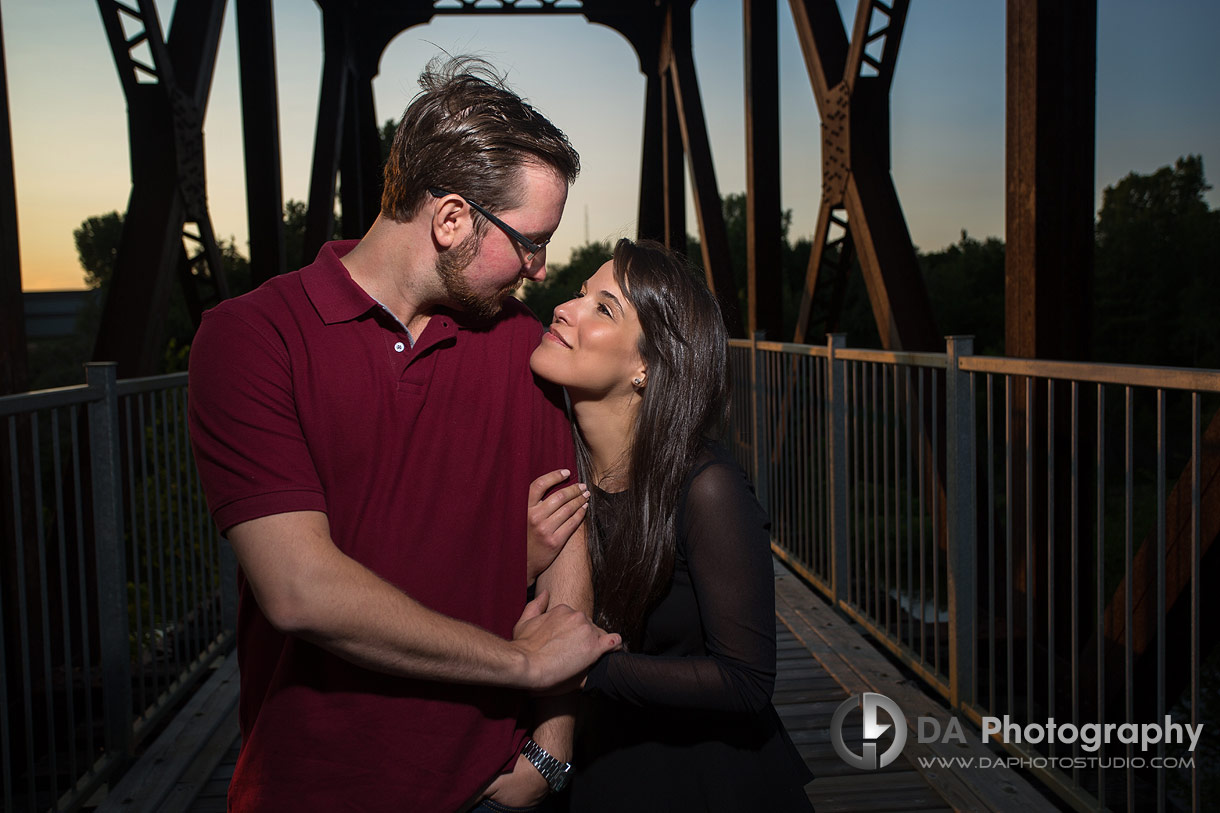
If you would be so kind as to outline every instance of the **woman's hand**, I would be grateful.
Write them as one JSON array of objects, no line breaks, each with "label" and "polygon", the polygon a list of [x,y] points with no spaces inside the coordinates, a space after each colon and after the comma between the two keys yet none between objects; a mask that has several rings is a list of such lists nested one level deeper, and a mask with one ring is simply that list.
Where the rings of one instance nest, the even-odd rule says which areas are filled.
[{"label": "woman's hand", "polygon": [[530,486],[527,507],[527,585],[533,583],[537,576],[549,566],[584,519],[589,497],[589,493],[584,484],[577,483],[555,491],[547,496],[547,491],[565,480],[571,474],[566,468],[545,474],[533,481]]}]

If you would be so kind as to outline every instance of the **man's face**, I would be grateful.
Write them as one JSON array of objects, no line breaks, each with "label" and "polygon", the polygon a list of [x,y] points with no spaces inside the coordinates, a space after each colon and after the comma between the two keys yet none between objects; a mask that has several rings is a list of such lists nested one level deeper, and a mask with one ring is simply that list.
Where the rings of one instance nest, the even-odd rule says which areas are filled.
[{"label": "man's face", "polygon": [[[461,309],[481,317],[492,317],[500,311],[503,299],[513,293],[525,278],[537,281],[545,279],[546,248],[529,262],[525,262],[527,250],[513,238],[492,223],[485,222],[482,237],[472,234],[437,257],[436,270],[451,301]],[[559,224],[567,196],[567,184],[553,169],[528,162],[520,170],[519,179],[522,186],[521,205],[505,212],[493,212],[504,222],[537,244],[549,239]],[[472,211],[471,218],[478,219],[483,216]]]}]

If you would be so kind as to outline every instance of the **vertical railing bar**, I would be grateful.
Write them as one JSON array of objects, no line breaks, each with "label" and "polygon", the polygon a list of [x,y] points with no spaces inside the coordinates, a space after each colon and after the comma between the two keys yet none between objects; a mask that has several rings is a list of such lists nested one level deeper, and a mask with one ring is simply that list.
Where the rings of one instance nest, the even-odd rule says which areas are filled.
[{"label": "vertical railing bar", "polygon": [[61,433],[60,426],[62,419],[59,408],[51,409],[51,421],[53,480],[56,485],[55,497],[57,524],[57,552],[59,567],[60,610],[63,621],[62,637],[66,694],[65,700],[67,725],[65,733],[68,739],[67,751],[70,782],[78,777],[76,718],[74,690],[70,602],[68,596],[66,531],[63,522],[65,515],[63,493],[64,486]]},{"label": "vertical railing bar", "polygon": [[[1105,473],[1105,434],[1104,387],[1099,383],[1096,387],[1097,407],[1096,447],[1097,451],[1096,490],[1096,534],[1095,557],[1096,584],[1095,593],[1096,639],[1099,643],[1105,641],[1104,537]],[[1105,647],[1099,644],[1096,650],[1098,724],[1105,725]],[[1098,807],[1105,810],[1105,780],[1104,769],[1099,761],[1097,771],[1098,794]]]},{"label": "vertical railing bar", "polygon": [[850,568],[848,492],[849,468],[847,409],[848,397],[846,364],[836,357],[836,350],[845,347],[845,337],[839,333],[827,336],[826,386],[828,402],[827,417],[827,452],[830,457],[826,464],[829,492],[829,541],[833,557],[832,574],[832,587],[835,608],[839,608],[849,601],[852,578]]},{"label": "vertical railing bar", "polygon": [[941,567],[941,546],[940,531],[945,508],[938,500],[941,483],[940,473],[939,438],[940,416],[938,398],[940,387],[937,381],[937,372],[934,368],[931,373],[932,451],[932,471],[937,482],[932,483],[931,494],[932,508],[931,513],[933,541],[932,549],[933,555],[932,563],[933,599],[932,603],[933,619],[933,668],[936,673],[943,674],[941,667],[940,607],[939,578]]},{"label": "vertical railing bar", "polygon": [[890,509],[892,521],[887,536],[887,543],[890,547],[892,564],[891,586],[894,596],[893,604],[895,640],[902,642],[902,602],[904,597],[902,593],[903,582],[902,575],[902,496],[904,485],[902,481],[902,448],[901,444],[902,422],[901,375],[905,366],[896,363],[891,366],[891,393],[890,438],[892,453],[890,463],[891,486],[890,491]]},{"label": "vertical railing bar", "polygon": [[[1133,607],[1134,523],[1133,519],[1134,489],[1134,417],[1133,388],[1126,385],[1124,400],[1125,421],[1124,526],[1124,572],[1125,598],[1124,661],[1125,693],[1125,722],[1134,721]],[[1126,770],[1126,796],[1128,810],[1132,809],[1134,798],[1134,774],[1129,766]],[[1133,755],[1132,744],[1128,743],[1126,750],[1128,766]]]},{"label": "vertical railing bar", "polygon": [[867,423],[865,427],[864,486],[864,514],[866,518],[865,549],[867,577],[871,600],[866,613],[876,623],[878,614],[877,530],[878,526],[876,504],[876,423],[877,419],[876,388],[876,364],[865,363],[864,389],[865,393],[865,406],[867,413]]},{"label": "vertical railing bar", "polygon": [[[1080,725],[1079,688],[1080,676],[1079,661],[1079,611],[1080,597],[1077,592],[1080,585],[1079,556],[1080,489],[1079,470],[1079,382],[1073,380],[1070,384],[1070,488],[1071,492],[1070,509],[1070,577],[1071,581],[1070,632],[1070,666],[1071,721],[1073,725]],[[1073,783],[1080,785],[1080,769],[1074,760],[1071,774]],[[1073,744],[1071,751],[1073,757],[1080,755],[1079,742]]]},{"label": "vertical railing bar", "polygon": [[987,453],[987,472],[986,476],[988,508],[986,513],[988,538],[988,585],[987,589],[988,601],[988,689],[989,695],[988,710],[994,713],[997,709],[995,694],[996,674],[996,631],[995,594],[996,590],[995,563],[996,540],[995,535],[995,450],[993,374],[987,373],[985,377],[986,389]]},{"label": "vertical railing bar", "polygon": [[[211,583],[209,575],[207,543],[198,520],[198,504],[196,498],[198,479],[188,434],[184,439],[184,497],[186,505],[184,521],[189,529],[188,534],[196,583],[195,588],[198,641],[200,645],[214,638],[212,623]],[[180,407],[179,420],[184,430],[188,425],[186,390],[182,388],[179,392]]]},{"label": "vertical railing bar", "polygon": [[826,574],[819,569],[811,524],[813,506],[809,475],[812,457],[808,424],[811,417],[810,406],[812,359],[808,357],[797,357],[791,366],[798,375],[795,383],[797,407],[795,414],[797,445],[795,480],[798,497],[796,501],[798,524],[798,535],[807,565],[811,571],[824,578]]},{"label": "vertical railing bar", "polygon": [[[1156,719],[1159,723],[1165,719],[1166,619],[1166,421],[1165,390],[1159,387],[1156,391],[1157,419],[1157,458],[1156,467],[1157,487],[1156,588]],[[1163,813],[1166,799],[1165,770],[1156,770],[1157,807],[1158,813]],[[1157,743],[1157,756],[1163,760],[1165,752],[1163,736]]]},{"label": "vertical railing bar", "polygon": [[1013,498],[1013,460],[1015,441],[1012,411],[1013,401],[1013,376],[1005,375],[1005,468],[1006,514],[1005,550],[1006,568],[1005,588],[1006,608],[1006,672],[1007,702],[1006,711],[1011,714],[1015,714],[1014,601],[1015,588],[1013,562],[1014,511]]},{"label": "vertical railing bar", "polygon": [[129,515],[131,519],[130,542],[131,565],[130,570],[135,602],[134,612],[136,643],[136,673],[137,707],[141,712],[148,707],[146,688],[148,677],[145,667],[142,603],[143,589],[140,578],[140,538],[136,498],[135,469],[136,463],[133,448],[133,439],[136,433],[132,425],[132,400],[140,395],[123,397],[122,404],[126,453],[124,457],[123,468],[126,473]]},{"label": "vertical railing bar", "polygon": [[[1047,718],[1054,718],[1055,714],[1055,588],[1056,584],[1055,555],[1055,446],[1056,424],[1055,401],[1055,379],[1047,379],[1047,490],[1046,494],[1047,532],[1046,554],[1047,562],[1046,596],[1048,609],[1047,620]],[[1047,750],[1052,757],[1056,750],[1054,742],[1048,744]]]},{"label": "vertical railing bar", "polygon": [[816,359],[809,357],[802,359],[802,387],[801,437],[803,461],[801,472],[803,519],[803,532],[807,540],[809,560],[813,568],[823,580],[828,582],[828,572],[822,557],[815,530],[817,509],[814,472],[816,463],[815,436],[813,425],[816,415]]},{"label": "vertical railing bar", "polygon": [[[1190,598],[1191,662],[1190,691],[1191,725],[1200,725],[1200,680],[1202,663],[1201,638],[1201,472],[1202,465],[1201,398],[1199,391],[1192,394],[1191,511],[1191,593]],[[1191,770],[1191,811],[1201,811],[1201,801],[1199,759],[1194,759]]]},{"label": "vertical railing bar", "polygon": [[[13,785],[12,744],[10,740],[11,722],[9,718],[10,700],[9,696],[7,655],[8,645],[5,633],[6,624],[0,623],[0,768],[2,772],[4,792],[4,810],[14,810],[13,798]],[[14,442],[17,415],[10,415],[7,420],[9,439],[10,469],[14,474],[11,479],[12,485],[11,498],[16,506],[20,498],[19,479],[15,475],[17,468],[18,451]],[[4,606],[3,588],[5,580],[0,578],[0,607]],[[15,539],[20,539],[19,524]]]},{"label": "vertical railing bar", "polygon": [[826,361],[815,357],[812,361],[814,373],[813,408],[811,431],[814,450],[812,473],[816,509],[814,523],[814,530],[819,546],[819,552],[828,584],[833,585],[833,558],[830,544],[830,482],[826,467],[830,444],[829,431],[829,418],[830,399],[828,391]]},{"label": "vertical railing bar", "polygon": [[[968,413],[970,420],[969,437],[971,448],[969,463],[970,486],[972,490],[972,508],[970,514],[973,563],[972,572],[969,576],[972,580],[976,580],[979,567],[978,558],[979,537],[977,520],[978,516],[978,438],[977,415],[978,394],[977,390],[978,380],[978,373],[970,373],[969,380]],[[977,650],[980,633],[977,584],[975,584],[969,610],[971,614],[971,653],[972,665],[969,671],[970,685],[970,703],[977,706],[979,695],[979,660]]]},{"label": "vertical railing bar", "polygon": [[53,800],[58,798],[58,763],[57,752],[58,744],[56,734],[51,652],[53,647],[50,626],[49,587],[44,516],[44,497],[42,485],[41,441],[39,416],[35,412],[31,417],[32,466],[34,499],[34,519],[39,575],[39,599],[44,696],[47,733],[47,763]]},{"label": "vertical railing bar", "polygon": [[821,501],[824,490],[820,472],[820,463],[822,451],[820,432],[820,423],[823,410],[823,402],[820,384],[821,369],[817,357],[809,357],[807,362],[808,390],[805,397],[806,413],[803,432],[808,456],[808,467],[806,471],[805,490],[809,501],[807,513],[808,532],[811,546],[811,558],[816,563],[819,573],[827,584],[831,583],[831,571],[826,558],[822,529],[823,505]]},{"label": "vertical railing bar", "polygon": [[163,499],[158,499],[158,513],[162,516],[165,529],[169,571],[168,584],[171,590],[171,612],[169,629],[172,634],[166,641],[172,645],[172,670],[167,676],[171,684],[183,670],[183,656],[179,630],[183,628],[185,596],[184,587],[178,579],[181,569],[177,554],[179,549],[173,524],[173,483],[171,474],[173,446],[172,417],[167,390],[159,390],[161,414],[162,449],[163,469],[159,473],[158,482],[164,481]]},{"label": "vertical railing bar", "polygon": [[1025,635],[1025,683],[1026,697],[1025,720],[1032,723],[1034,715],[1033,691],[1034,687],[1034,597],[1036,593],[1034,554],[1034,514],[1033,453],[1036,440],[1034,406],[1035,379],[1028,376],[1025,380],[1025,463],[1024,468],[1025,486],[1024,490],[1025,502],[1025,577],[1024,581]]},{"label": "vertical railing bar", "polygon": [[[186,663],[194,658],[194,647],[189,645],[194,639],[194,616],[195,605],[192,600],[195,593],[190,576],[194,554],[187,545],[187,535],[183,532],[182,507],[182,433],[178,431],[178,389],[164,389],[163,394],[166,400],[166,424],[173,442],[173,465],[171,482],[170,472],[166,472],[166,486],[171,488],[172,494],[166,505],[166,515],[170,520],[170,534],[174,545],[173,549],[178,555],[178,571],[183,575],[178,587],[182,597],[183,612],[174,629],[174,649],[182,652]],[[183,640],[180,646],[177,638],[180,630]]]},{"label": "vertical railing bar", "polygon": [[879,546],[880,550],[881,564],[878,577],[882,580],[881,594],[883,602],[883,630],[890,635],[890,608],[891,602],[889,598],[890,581],[888,547],[889,543],[889,436],[888,428],[889,422],[889,405],[887,383],[887,368],[879,364],[881,416],[880,424],[881,450],[879,467],[881,471],[881,489],[880,493],[881,515],[879,524],[881,529]]},{"label": "vertical railing bar", "polygon": [[865,414],[866,400],[864,366],[861,361],[852,362],[853,395],[856,402],[851,412],[855,439],[854,469],[850,482],[852,490],[851,499],[851,515],[855,528],[853,545],[857,564],[856,575],[857,605],[862,612],[867,612],[869,577],[867,550],[867,422]]},{"label": "vertical railing bar", "polygon": [[853,403],[851,414],[854,440],[853,469],[849,482],[851,490],[850,499],[851,508],[850,515],[853,526],[853,549],[856,565],[854,583],[856,605],[862,612],[866,610],[868,585],[867,562],[865,547],[866,524],[863,520],[862,495],[864,491],[864,473],[863,440],[865,433],[865,421],[863,416],[862,363],[857,361],[850,364],[852,381]]},{"label": "vertical railing bar", "polygon": [[926,455],[927,440],[924,407],[925,390],[924,383],[928,373],[927,368],[918,368],[918,398],[917,402],[919,441],[917,445],[919,462],[918,469],[919,473],[918,496],[918,519],[919,535],[918,539],[919,557],[918,569],[919,575],[919,601],[917,607],[919,622],[919,656],[921,662],[926,662],[927,632],[926,625],[926,600],[925,577],[927,565],[925,542],[925,519],[924,510],[925,502],[926,468],[927,464]]},{"label": "vertical railing bar", "polygon": [[86,753],[92,755],[96,753],[94,745],[94,717],[92,693],[89,689],[92,685],[93,664],[89,629],[86,575],[84,516],[84,502],[82,497],[81,450],[79,434],[80,412],[78,406],[74,405],[69,410],[69,421],[71,444],[73,451],[72,461],[76,524],[76,547],[78,574],[78,602],[81,633],[83,677],[86,727],[85,732]]},{"label": "vertical railing bar", "polygon": [[174,536],[180,539],[183,602],[186,606],[181,628],[186,642],[182,648],[184,660],[188,663],[194,659],[199,605],[195,604],[197,583],[194,579],[194,549],[185,527],[183,496],[183,469],[184,455],[182,445],[183,440],[181,430],[179,389],[166,390],[167,399],[172,407],[172,426],[174,461],[173,473],[175,492],[173,503],[175,508]]},{"label": "vertical railing bar", "polygon": [[[148,675],[151,681],[150,705],[141,706],[141,714],[147,711],[159,692],[160,674],[155,660],[156,612],[159,591],[153,575],[154,557],[153,546],[155,535],[152,523],[151,501],[149,497],[149,487],[150,477],[148,471],[149,445],[153,445],[152,456],[155,463],[155,434],[146,430],[147,415],[145,407],[152,397],[141,394],[136,396],[138,441],[140,453],[140,492],[143,509],[143,558],[145,566],[145,579],[148,598],[148,629],[138,648],[142,667],[146,659],[149,665]],[[138,559],[132,566],[138,569]]]},{"label": "vertical railing bar", "polygon": [[907,365],[904,369],[904,387],[906,403],[906,483],[904,491],[906,506],[906,562],[907,584],[906,596],[907,604],[907,642],[913,651],[915,642],[915,629],[913,611],[913,568],[914,520],[912,506],[912,495],[914,488],[913,459],[913,437],[911,379],[911,367]]},{"label": "vertical railing bar", "polygon": [[35,770],[33,734],[33,704],[30,669],[30,651],[25,564],[24,558],[25,540],[23,530],[24,523],[19,486],[20,482],[18,461],[20,456],[16,428],[16,416],[9,416],[9,444],[12,451],[10,472],[13,489],[14,548],[16,556],[18,626],[21,664],[22,698],[22,719],[25,723],[26,773],[31,788],[27,798],[27,809],[34,810]]},{"label": "vertical railing bar", "polygon": [[[157,394],[149,393],[150,419],[151,423],[149,435],[152,439],[151,457],[154,462],[152,477],[152,499],[155,534],[157,542],[157,579],[160,602],[159,622],[152,630],[154,664],[160,679],[167,687],[171,682],[170,665],[166,656],[168,641],[167,629],[172,613],[168,603],[172,601],[167,582],[166,544],[161,492],[161,472],[164,466],[164,438],[160,435],[161,423]],[[157,652],[157,636],[160,632],[160,658]]]}]

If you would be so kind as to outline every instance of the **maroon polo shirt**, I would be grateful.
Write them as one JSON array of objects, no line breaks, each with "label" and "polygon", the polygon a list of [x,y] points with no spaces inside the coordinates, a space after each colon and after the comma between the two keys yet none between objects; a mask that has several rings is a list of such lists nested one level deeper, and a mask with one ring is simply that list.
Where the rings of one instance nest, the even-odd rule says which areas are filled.
[{"label": "maroon polo shirt", "polygon": [[[557,391],[534,380],[527,363],[542,331],[536,319],[514,299],[493,322],[443,310],[433,316],[413,347],[403,326],[355,284],[340,260],[355,241],[325,245],[315,262],[206,313],[190,356],[190,428],[209,509],[222,532],[243,521],[283,512],[309,510],[326,512],[337,547],[425,605],[508,638],[524,604],[526,503],[529,482],[549,470],[575,468],[569,429]],[[365,670],[270,626],[244,578],[239,578],[240,717],[243,745],[230,789],[230,809],[450,811],[498,772],[512,765],[523,740],[520,693],[391,677]]]}]

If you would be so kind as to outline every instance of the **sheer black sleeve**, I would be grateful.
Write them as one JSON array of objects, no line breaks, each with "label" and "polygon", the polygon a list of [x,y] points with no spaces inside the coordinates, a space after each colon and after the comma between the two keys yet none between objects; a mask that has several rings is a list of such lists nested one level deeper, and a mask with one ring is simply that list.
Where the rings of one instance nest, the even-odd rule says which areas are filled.
[{"label": "sheer black sleeve", "polygon": [[769,704],[775,680],[775,653],[774,579],[767,517],[754,496],[741,469],[729,460],[717,460],[695,474],[678,517],[703,634],[705,655],[674,657],[621,652],[608,654],[591,670],[585,687],[631,704],[737,712],[757,712]]}]

